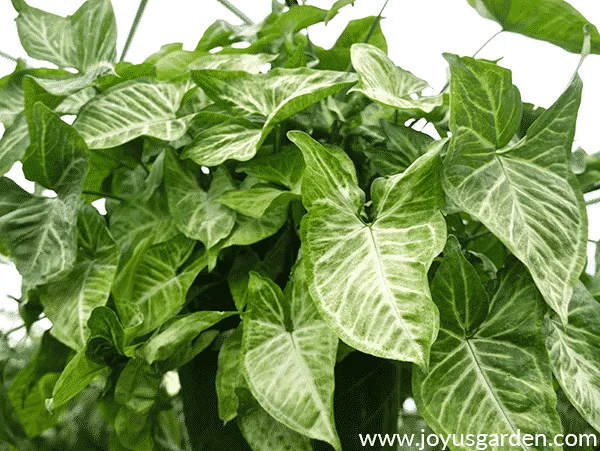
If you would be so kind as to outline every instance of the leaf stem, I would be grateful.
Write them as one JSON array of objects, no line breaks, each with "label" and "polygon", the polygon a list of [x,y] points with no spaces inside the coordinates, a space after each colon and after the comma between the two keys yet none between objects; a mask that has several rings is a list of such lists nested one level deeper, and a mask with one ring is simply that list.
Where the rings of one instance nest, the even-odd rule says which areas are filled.
[{"label": "leaf stem", "polygon": [[125,199],[121,197],[112,194],[94,191],[86,190],[85,190],[81,193],[83,194],[97,196],[105,198],[108,198],[120,201],[124,201]]},{"label": "leaf stem", "polygon": [[600,197],[596,198],[588,200],[585,202],[587,206],[588,206],[600,203]]},{"label": "leaf stem", "polygon": [[4,52],[0,51],[0,57],[11,61],[18,62],[18,58],[16,58]]},{"label": "leaf stem", "polygon": [[252,25],[253,21],[240,10],[235,6],[227,0],[216,0],[220,3],[225,7],[231,12],[241,19],[245,24]]},{"label": "leaf stem", "polygon": [[24,323],[20,325],[12,328],[5,332],[4,335],[7,336],[27,326]]},{"label": "leaf stem", "polygon": [[120,58],[120,62],[123,62],[129,50],[134,37],[144,12],[149,0],[141,0],[133,22],[130,29],[123,51]]},{"label": "leaf stem", "polygon": [[390,0],[386,0],[380,11],[378,15],[373,22],[370,27],[365,38],[364,43],[368,43],[381,19],[384,11],[389,1]]}]

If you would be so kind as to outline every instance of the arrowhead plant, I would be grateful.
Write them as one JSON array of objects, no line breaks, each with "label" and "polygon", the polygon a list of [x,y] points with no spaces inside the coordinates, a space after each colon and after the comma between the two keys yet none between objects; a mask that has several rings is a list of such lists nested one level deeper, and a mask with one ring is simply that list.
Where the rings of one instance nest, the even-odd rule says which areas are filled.
[{"label": "arrowhead plant", "polygon": [[[432,94],[427,81],[391,61],[380,15],[351,21],[329,50],[314,44],[305,29],[329,21],[355,1],[339,0],[330,8],[274,0],[272,14],[255,24],[227,0],[218,0],[243,20],[243,26],[218,20],[205,31],[194,50],[168,43],[140,63],[118,62],[116,20],[110,0],[87,0],[67,18],[29,6],[26,0],[12,0],[21,44],[30,58],[53,67],[32,67],[22,59],[0,83],[0,255],[14,264],[22,277],[22,296],[16,300],[27,339],[16,342],[13,329],[0,334],[0,449],[25,451],[63,449],[223,451],[361,450],[360,434],[545,434],[600,433],[600,252],[596,248],[596,272],[585,272],[589,240],[586,194],[600,189],[600,157],[573,147],[583,84],[577,68],[565,91],[551,104],[534,109],[502,63],[446,52],[449,80],[443,91]],[[511,31],[593,59],[600,51],[600,34],[577,10],[563,0],[466,0],[478,13]],[[30,192],[6,175],[17,163],[36,190]],[[489,449],[563,449],[562,445],[501,445],[490,442]],[[45,317],[52,326],[40,335],[32,325]],[[147,4],[142,0],[124,55]],[[449,448],[468,451],[482,448],[464,441]]]}]

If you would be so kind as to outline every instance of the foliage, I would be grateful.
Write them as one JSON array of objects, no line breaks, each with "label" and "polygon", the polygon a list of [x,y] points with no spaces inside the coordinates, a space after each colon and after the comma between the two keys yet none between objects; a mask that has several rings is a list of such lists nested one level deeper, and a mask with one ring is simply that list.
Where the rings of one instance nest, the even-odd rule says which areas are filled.
[{"label": "foliage", "polygon": [[[583,83],[577,74],[554,104],[544,109],[523,102],[509,70],[495,62],[448,54],[449,89],[430,95],[427,82],[389,60],[379,16],[351,21],[330,50],[315,46],[303,30],[314,24],[329,21],[355,1],[340,0],[328,11],[313,6],[273,4],[273,12],[259,24],[232,25],[220,19],[205,31],[194,51],[169,43],[140,64],[117,62],[115,17],[109,0],[89,0],[67,19],[30,7],[24,0],[13,0],[21,43],[31,57],[55,64],[55,69],[32,69],[21,60],[12,74],[0,79],[0,118],[6,129],[0,141],[0,176],[21,160],[25,177],[37,185],[31,194],[8,178],[0,177],[0,252],[15,263],[24,280],[19,307],[25,327],[46,316],[53,328],[26,347],[0,335],[0,449],[28,450],[355,450],[361,433],[419,433],[426,427],[442,434],[600,432],[600,272],[586,275],[587,217],[583,194],[600,188],[600,157],[572,148]],[[468,1],[478,12],[510,31],[546,41],[583,56],[600,52],[598,31],[564,0]],[[402,410],[403,402],[415,398],[418,414]],[[432,125],[427,133],[413,128],[418,120]],[[93,207],[104,198],[106,215]],[[70,126],[63,116],[77,116]]]}]

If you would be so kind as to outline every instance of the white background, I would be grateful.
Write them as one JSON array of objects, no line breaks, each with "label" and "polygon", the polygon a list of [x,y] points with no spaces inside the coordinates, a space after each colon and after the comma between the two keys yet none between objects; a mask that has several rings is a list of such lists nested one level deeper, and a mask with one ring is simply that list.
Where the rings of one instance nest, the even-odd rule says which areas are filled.
[{"label": "white background", "polygon": [[[427,80],[437,93],[445,84],[447,64],[441,55],[444,51],[461,55],[471,55],[500,28],[498,24],[480,17],[468,4],[466,0],[390,0],[385,12],[382,27],[387,38],[390,56],[396,64]],[[519,88],[524,101],[546,107],[552,104],[565,88],[580,58],[548,43],[532,40],[515,34],[501,33],[478,56],[493,60],[502,58],[502,65],[512,70],[514,82]],[[185,49],[192,50],[205,29],[217,19],[224,19],[232,23],[242,22],[215,0],[150,0],[127,58],[130,62],[139,63],[165,43],[182,42]],[[580,73],[585,85],[574,148],[580,146],[590,153],[600,152],[600,116],[598,112],[600,101],[600,56],[594,55],[588,58]],[[346,7],[328,25],[318,24],[309,29],[311,38],[317,45],[330,48],[349,20],[378,14],[384,0],[356,0],[355,7]],[[16,313],[17,304],[6,295],[20,297],[20,278],[13,265],[0,261],[0,329],[7,330],[19,323]],[[16,15],[9,0],[0,0],[0,50],[16,57],[27,57],[20,45],[14,20]],[[119,30],[118,47],[122,49],[139,3],[134,0],[113,0]],[[29,5],[61,15],[72,14],[84,0],[28,0]],[[251,19],[258,22],[270,12],[271,0],[231,0]],[[591,22],[600,26],[600,3],[596,0],[568,0]],[[600,240],[600,203],[590,208],[590,239]],[[24,180],[18,164],[8,175],[26,187],[32,187]],[[0,58],[0,76],[10,73],[15,66],[12,62]],[[313,0],[306,3],[325,8],[330,7],[334,0]],[[49,65],[28,59],[31,65]],[[16,332],[12,338],[22,336]],[[50,326],[47,322],[39,327]]]}]

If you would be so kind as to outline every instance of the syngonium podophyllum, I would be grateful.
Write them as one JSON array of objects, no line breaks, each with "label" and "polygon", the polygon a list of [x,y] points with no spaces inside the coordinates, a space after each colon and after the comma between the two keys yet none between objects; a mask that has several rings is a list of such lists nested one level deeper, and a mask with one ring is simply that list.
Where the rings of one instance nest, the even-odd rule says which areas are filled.
[{"label": "syngonium podophyllum", "polygon": [[[305,28],[329,20],[352,1],[340,0],[328,11],[314,6],[273,4],[273,13],[258,24],[233,25],[219,19],[208,28],[193,51],[170,43],[139,64],[117,63],[115,18],[109,0],[90,0],[66,19],[13,0],[22,46],[32,58],[53,63],[57,69],[32,68],[21,60],[12,74],[0,79],[0,119],[6,129],[0,141],[0,176],[20,160],[24,175],[37,186],[32,194],[7,177],[0,178],[0,252],[14,262],[24,281],[19,310],[27,328],[44,315],[53,325],[35,344],[21,345],[0,335],[0,441],[11,449],[210,450],[360,450],[359,433],[421,433],[423,422],[438,434],[547,434],[600,431],[600,273],[586,274],[587,216],[582,193],[600,189],[600,158],[578,149],[570,158],[583,83],[576,73],[565,92],[546,110],[523,102],[509,71],[497,62],[446,54],[450,69],[449,89],[426,96],[427,82],[390,61],[378,16],[351,21],[330,50],[311,43]],[[504,30],[548,41],[572,52],[598,53],[598,31],[564,0],[468,1],[479,13],[500,23]],[[406,415],[401,406],[407,398],[414,398],[419,414]],[[451,449],[474,450],[477,443],[451,443]],[[421,119],[430,123],[429,134],[412,128]],[[514,449],[561,449],[556,447],[510,445]],[[106,198],[103,215],[90,204]],[[503,450],[509,446],[490,441],[490,449]],[[180,388],[173,390],[174,375],[179,374]]]}]

